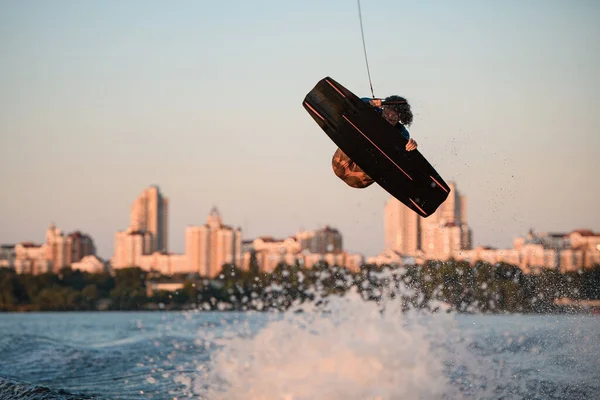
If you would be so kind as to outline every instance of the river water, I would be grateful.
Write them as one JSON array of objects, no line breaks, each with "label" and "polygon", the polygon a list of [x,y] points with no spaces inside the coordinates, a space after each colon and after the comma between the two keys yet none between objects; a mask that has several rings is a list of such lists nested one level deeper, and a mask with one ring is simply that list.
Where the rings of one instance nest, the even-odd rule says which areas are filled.
[{"label": "river water", "polygon": [[326,312],[311,311],[278,313],[189,311],[183,312],[97,312],[0,314],[0,399],[84,399],[93,398],[124,399],[279,399],[283,400],[326,399],[452,399],[456,398],[541,399],[600,399],[600,315],[469,315],[449,313],[424,314],[395,312],[390,308],[384,312],[370,304],[349,296],[331,303]]}]

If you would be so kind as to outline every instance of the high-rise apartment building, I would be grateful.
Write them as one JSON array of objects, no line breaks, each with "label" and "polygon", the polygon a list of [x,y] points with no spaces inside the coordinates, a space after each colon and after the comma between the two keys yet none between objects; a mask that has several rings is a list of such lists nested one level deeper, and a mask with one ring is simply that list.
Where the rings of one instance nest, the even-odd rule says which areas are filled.
[{"label": "high-rise apartment building", "polygon": [[188,226],[186,229],[186,254],[188,261],[190,270],[197,272],[203,276],[214,277],[221,271],[223,264],[233,264],[241,268],[242,242],[242,234],[240,228],[236,228],[223,224],[219,211],[214,207],[208,216],[206,224],[199,226]]},{"label": "high-rise apartment building", "polygon": [[150,186],[142,192],[140,196],[136,199],[131,206],[130,219],[130,229],[133,231],[149,232],[153,235],[152,244],[153,242],[152,251],[168,251],[168,236],[167,232],[168,226],[168,198],[164,197],[157,186]]},{"label": "high-rise apartment building", "polygon": [[209,251],[208,247],[209,239],[209,228],[205,225],[201,226],[190,226],[186,227],[185,236],[185,253],[187,257],[189,269],[203,276],[208,276]]},{"label": "high-rise apartment building", "polygon": [[85,257],[97,254],[94,242],[90,236],[79,231],[75,231],[68,235],[68,241],[70,245],[70,253],[67,255],[68,259],[68,265],[81,261]]},{"label": "high-rise apartment building", "polygon": [[93,241],[91,237],[78,231],[66,235],[52,223],[46,231],[46,259],[51,262],[52,267],[56,270],[64,267],[69,266],[73,263],[78,262],[83,258],[89,255],[95,255],[96,249]]},{"label": "high-rise apartment building", "polygon": [[420,216],[396,199],[392,198],[386,203],[384,215],[385,243],[385,248],[407,256],[419,255],[427,258],[444,260],[455,256],[460,250],[467,250],[471,248],[472,234],[467,222],[466,207],[466,197],[459,192],[454,182],[449,182],[451,191],[448,197],[433,214],[426,218]]},{"label": "high-rise apartment building", "polygon": [[161,252],[166,253],[168,248],[168,237],[167,233],[168,225],[168,199],[164,197],[157,186],[149,186],[133,202],[130,209],[130,226],[124,231],[115,232],[114,253],[112,261],[113,268],[122,268],[141,265],[141,256],[150,255],[155,252]]},{"label": "high-rise apartment building", "polygon": [[126,231],[120,231],[115,233],[115,250],[112,261],[113,268],[123,268],[140,266],[142,257],[143,256],[152,254],[153,236],[150,232],[136,231],[129,229]]},{"label": "high-rise apartment building", "polygon": [[393,250],[403,254],[415,254],[420,248],[420,242],[421,236],[420,225],[421,219],[415,212],[396,199],[392,197],[386,203],[384,213],[385,248]]}]

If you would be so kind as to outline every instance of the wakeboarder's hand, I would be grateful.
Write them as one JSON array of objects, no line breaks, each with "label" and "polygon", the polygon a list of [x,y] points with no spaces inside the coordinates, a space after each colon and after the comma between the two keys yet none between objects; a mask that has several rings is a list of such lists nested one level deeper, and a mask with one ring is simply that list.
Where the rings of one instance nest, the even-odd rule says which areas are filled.
[{"label": "wakeboarder's hand", "polygon": [[370,105],[374,107],[379,107],[379,109],[382,105],[382,100],[380,99],[373,99],[369,101]]},{"label": "wakeboarder's hand", "polygon": [[413,139],[411,137],[406,145],[406,150],[408,151],[412,151],[416,149],[418,145],[417,146],[417,142]]}]

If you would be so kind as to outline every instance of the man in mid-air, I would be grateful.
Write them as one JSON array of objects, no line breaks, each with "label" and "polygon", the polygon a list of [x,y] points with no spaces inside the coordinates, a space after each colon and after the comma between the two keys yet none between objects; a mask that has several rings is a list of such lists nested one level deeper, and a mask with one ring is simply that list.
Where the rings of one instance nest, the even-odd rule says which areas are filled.
[{"label": "man in mid-air", "polygon": [[[407,100],[399,96],[393,95],[386,98],[385,102],[394,104],[386,104],[382,106],[382,99],[375,99],[363,98],[362,100],[369,103],[386,121],[397,128],[400,132],[408,141],[406,145],[406,150],[411,151],[417,149],[417,142],[411,138],[406,126],[410,126],[413,119],[413,115]],[[335,174],[347,184],[352,187],[357,188],[365,188],[371,185],[374,181],[339,148],[335,152],[332,159],[332,166]]]}]

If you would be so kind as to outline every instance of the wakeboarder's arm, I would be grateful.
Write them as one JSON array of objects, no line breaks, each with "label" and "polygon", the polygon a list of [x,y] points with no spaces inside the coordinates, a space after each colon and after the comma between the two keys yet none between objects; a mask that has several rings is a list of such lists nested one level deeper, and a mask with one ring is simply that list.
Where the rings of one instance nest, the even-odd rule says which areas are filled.
[{"label": "wakeboarder's arm", "polygon": [[382,100],[380,99],[374,99],[366,97],[364,97],[360,99],[362,100],[362,101],[369,104],[370,105],[380,114],[382,114],[383,109],[382,106]]},{"label": "wakeboarder's arm", "polygon": [[417,149],[418,144],[417,143],[414,139],[410,137],[410,133],[409,132],[403,124],[399,123],[395,126],[401,133],[404,138],[408,140],[408,141],[405,147],[407,151],[412,151],[416,149]]}]

